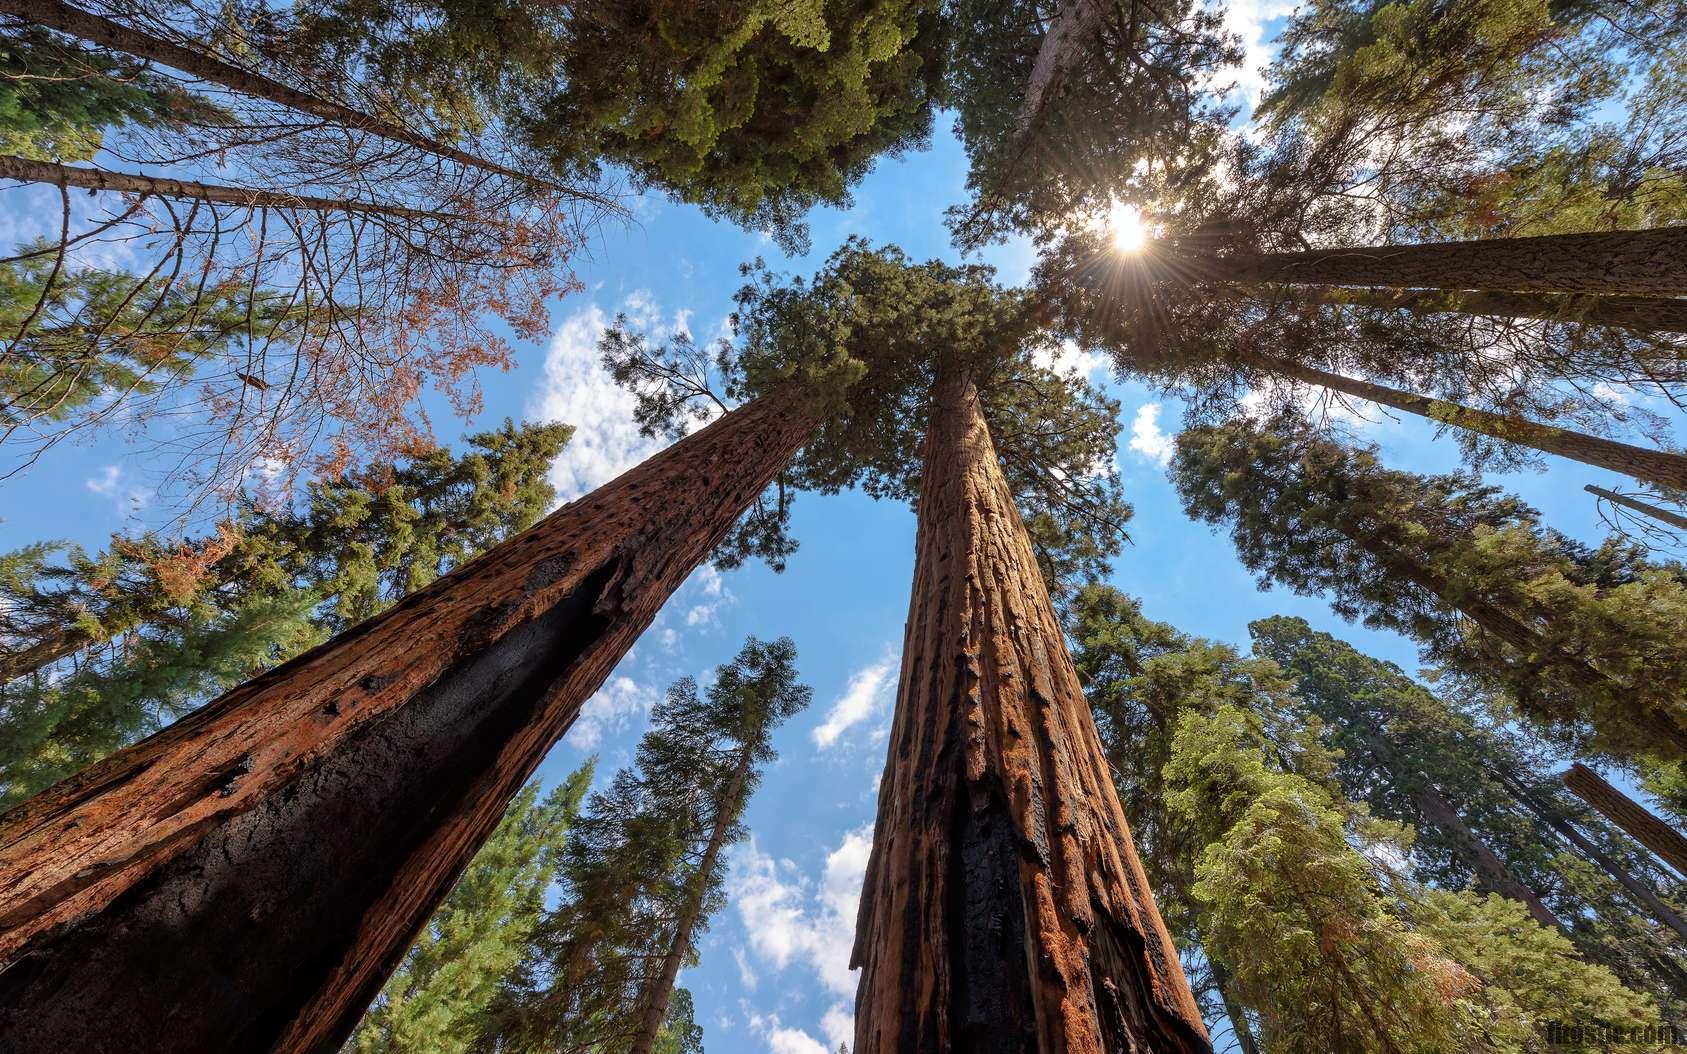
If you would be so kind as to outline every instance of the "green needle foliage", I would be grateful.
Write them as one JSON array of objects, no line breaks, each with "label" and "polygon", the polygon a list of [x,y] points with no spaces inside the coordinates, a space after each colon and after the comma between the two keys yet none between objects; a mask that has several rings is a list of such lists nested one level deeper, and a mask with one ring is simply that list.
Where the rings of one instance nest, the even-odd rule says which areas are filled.
[{"label": "green needle foliage", "polygon": [[[766,643],[751,638],[705,690],[688,678],[675,683],[652,713],[651,727],[640,742],[633,767],[621,770],[607,789],[594,795],[572,831],[561,858],[562,900],[535,929],[529,955],[508,980],[489,1028],[473,1049],[486,1051],[623,1050],[631,1043],[652,1000],[664,999],[678,967],[695,962],[695,941],[723,900],[721,851],[746,836],[740,817],[759,780],[760,768],[775,758],[770,737],[779,725],[808,705],[812,690],[797,681],[794,646],[788,638]],[[687,999],[670,1001],[658,1045],[684,1050],[698,1047]]]},{"label": "green needle foliage", "polygon": [[106,552],[90,555],[74,547],[39,545],[0,556],[0,634],[18,668],[14,679],[0,688],[0,804],[11,804],[175,719],[235,684],[365,619],[540,518],[555,498],[545,472],[573,430],[565,425],[516,426],[507,422],[500,430],[470,437],[461,456],[439,448],[400,464],[375,466],[332,482],[313,483],[303,507],[271,510],[252,504],[214,536],[170,545],[154,537],[116,538]]},{"label": "green needle foliage", "polygon": [[1098,575],[1122,542],[1130,510],[1122,497],[1115,456],[1119,426],[1117,404],[1073,371],[1057,368],[1062,345],[1040,325],[1038,307],[1024,292],[1000,287],[989,267],[910,262],[897,248],[874,248],[851,238],[812,280],[780,281],[756,267],[738,297],[735,341],[724,341],[709,354],[682,337],[657,345],[621,325],[607,334],[601,346],[609,372],[638,395],[638,418],[647,433],[675,433],[739,400],[749,399],[797,375],[831,378],[822,385],[835,393],[834,410],[799,454],[790,469],[728,539],[720,559],[728,565],[759,555],[778,565],[796,547],[787,530],[792,489],[830,493],[857,486],[875,498],[915,502],[922,470],[929,397],[939,367],[968,371],[976,384],[1005,477],[1026,524],[1052,595],[1069,596],[1074,580]]},{"label": "green needle foliage", "polygon": [[530,938],[545,910],[545,897],[557,876],[565,843],[592,777],[594,762],[589,761],[540,800],[537,784],[529,784],[514,799],[501,823],[478,853],[387,982],[345,1046],[345,1054],[468,1054],[505,977],[527,955]]},{"label": "green needle foliage", "polygon": [[1242,418],[1220,426],[1189,430],[1180,437],[1173,475],[1188,512],[1203,522],[1229,525],[1242,561],[1267,584],[1280,583],[1306,595],[1326,594],[1338,614],[1418,639],[1429,661],[1508,695],[1523,714],[1566,745],[1638,764],[1642,758],[1677,759],[1687,753],[1687,711],[1680,702],[1687,687],[1687,572],[1677,565],[1648,562],[1642,549],[1613,540],[1594,550],[1541,526],[1534,510],[1465,474],[1422,476],[1382,468],[1373,449],[1347,447],[1289,419],[1262,428]]}]

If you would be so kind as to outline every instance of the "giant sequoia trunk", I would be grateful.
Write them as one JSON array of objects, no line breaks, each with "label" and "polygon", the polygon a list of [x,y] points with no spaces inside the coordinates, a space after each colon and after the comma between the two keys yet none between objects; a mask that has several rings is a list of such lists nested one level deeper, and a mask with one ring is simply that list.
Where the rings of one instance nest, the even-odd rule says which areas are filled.
[{"label": "giant sequoia trunk", "polygon": [[1687,226],[1645,230],[1477,240],[1458,242],[1350,247],[1279,253],[1174,258],[1171,265],[1195,278],[1250,284],[1269,283],[1513,292],[1552,292],[1637,295],[1669,297],[1687,295]]},{"label": "giant sequoia trunk", "polygon": [[1669,297],[1613,296],[1563,294],[1326,287],[1295,287],[1289,295],[1294,299],[1319,303],[1398,309],[1427,314],[1466,314],[1603,325],[1643,331],[1687,332],[1687,299]]},{"label": "giant sequoia trunk", "polygon": [[915,575],[896,706],[871,855],[863,886],[852,965],[862,967],[856,1010],[856,1054],[947,1050],[1100,1054],[1115,1051],[1193,1052],[1209,1050],[1204,1027],[1140,865],[1090,714],[1026,534],[1001,473],[974,386],[966,375],[945,374],[934,385],[919,509]]},{"label": "giant sequoia trunk", "polygon": [[1572,792],[1655,854],[1682,875],[1687,877],[1687,841],[1679,832],[1616,788],[1587,766],[1577,762],[1563,775],[1564,782]]},{"label": "giant sequoia trunk", "polygon": [[628,1054],[651,1054],[666,1017],[678,973],[690,949],[698,917],[702,910],[710,880],[729,831],[739,815],[743,790],[754,760],[754,742],[746,742],[735,766],[732,780],[722,800],[716,804],[715,822],[704,853],[687,893],[687,901],[655,980],[649,991],[641,993],[643,1004],[639,1028]]},{"label": "giant sequoia trunk", "polygon": [[1687,489],[1687,455],[1653,450],[1398,390],[1271,356],[1251,355],[1245,360],[1271,372],[1493,437],[1624,474],[1641,481],[1679,489]]},{"label": "giant sequoia trunk", "polygon": [[0,0],[0,12],[185,72],[203,80],[322,119],[327,122],[410,145],[456,162],[533,183],[532,178],[439,142],[393,122],[377,118],[226,63],[207,53],[189,48],[55,0]]},{"label": "giant sequoia trunk", "polygon": [[188,718],[49,789],[0,818],[0,1050],[102,1052],[320,1051],[335,1048],[499,819],[506,805],[665,601],[805,440],[822,413],[800,388],[788,386],[733,412],[340,637],[236,689]]},{"label": "giant sequoia trunk", "polygon": [[1687,517],[1637,499],[1589,484],[1584,486],[1585,491],[1616,504],[1644,514],[1676,528],[1687,530]]}]

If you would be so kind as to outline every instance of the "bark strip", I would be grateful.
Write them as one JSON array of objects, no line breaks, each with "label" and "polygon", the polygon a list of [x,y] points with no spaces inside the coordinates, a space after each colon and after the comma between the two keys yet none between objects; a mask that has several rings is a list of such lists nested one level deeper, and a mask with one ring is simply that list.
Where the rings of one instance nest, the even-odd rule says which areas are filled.
[{"label": "bark strip", "polygon": [[1556,292],[1673,297],[1687,295],[1687,225],[1634,231],[1569,234],[1403,245],[1360,246],[1278,253],[1183,257],[1172,264],[1189,277],[1250,284],[1269,283],[1513,292]]},{"label": "bark strip", "polygon": [[337,1048],[413,938],[498,822],[507,804],[666,600],[808,437],[823,411],[793,384],[742,407],[345,634],[234,690],[191,716],[38,795],[0,818],[0,1052],[312,1052]]},{"label": "bark strip", "polygon": [[1616,504],[1644,514],[1677,528],[1687,530],[1687,517],[1671,511],[1607,489],[1589,484],[1582,489],[1587,492]]},{"label": "bark strip", "polygon": [[1271,356],[1249,355],[1246,360],[1271,372],[1485,435],[1630,476],[1636,480],[1687,491],[1687,455],[1649,449],[1403,391]]},{"label": "bark strip", "polygon": [[1574,294],[1319,287],[1300,286],[1288,294],[1295,299],[1320,303],[1405,310],[1427,314],[1469,314],[1612,326],[1639,331],[1687,332],[1687,298],[1663,297],[1578,295]]},{"label": "bark strip", "polygon": [[1630,798],[1591,769],[1576,761],[1562,777],[1567,787],[1590,806],[1651,851],[1681,875],[1687,876],[1687,839],[1667,823]]},{"label": "bark strip", "polygon": [[874,843],[861,898],[852,965],[862,967],[856,1010],[856,1054],[947,1050],[1100,1054],[1113,1051],[1193,1052],[1210,1050],[1204,1027],[1141,867],[1086,703],[1022,523],[1005,484],[972,381],[963,374],[944,373],[934,385],[919,509],[915,573],[895,715],[880,794]]}]

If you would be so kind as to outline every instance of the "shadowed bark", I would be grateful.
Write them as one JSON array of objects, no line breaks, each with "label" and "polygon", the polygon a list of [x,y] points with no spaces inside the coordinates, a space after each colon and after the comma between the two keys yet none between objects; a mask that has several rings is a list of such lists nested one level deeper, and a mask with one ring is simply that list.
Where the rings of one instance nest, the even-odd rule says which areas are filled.
[{"label": "shadowed bark", "polygon": [[915,576],[894,718],[870,859],[862,891],[852,965],[862,967],[856,1010],[856,1054],[947,1050],[1100,1054],[1113,1051],[1197,1052],[1210,1050],[1202,1021],[1136,855],[1089,710],[1020,518],[1001,473],[976,392],[967,375],[945,373],[934,386],[919,507]]},{"label": "shadowed bark", "polygon": [[1244,283],[1273,283],[1511,292],[1552,292],[1664,296],[1687,296],[1687,226],[1632,231],[1568,234],[1407,245],[1362,246],[1279,253],[1175,257],[1171,265],[1189,278]]},{"label": "shadowed bark", "polygon": [[1634,479],[1676,489],[1687,489],[1687,455],[1650,449],[1394,389],[1359,379],[1351,378],[1271,356],[1249,355],[1246,360],[1268,371],[1492,437],[1630,476]]},{"label": "shadowed bark", "polygon": [[1616,504],[1644,514],[1677,528],[1687,530],[1687,517],[1639,500],[1630,496],[1617,493],[1594,485],[1584,485],[1585,491]]},{"label": "shadowed bark", "polygon": [[[1298,286],[1286,292],[1290,298],[1311,302],[1408,310],[1420,313],[1467,314],[1604,325],[1640,331],[1687,332],[1687,298],[1663,297],[1578,295],[1574,294],[1317,287]],[[1275,299],[1262,291],[1262,299]]]},{"label": "shadowed bark", "polygon": [[0,817],[0,1052],[308,1052],[336,1049],[419,930],[498,822],[507,804],[677,586],[701,562],[818,424],[823,409],[793,384],[738,409],[349,632],[242,686],[175,725],[85,770]]},{"label": "shadowed bark", "polygon": [[1563,776],[1564,783],[1576,795],[1647,848],[1683,876],[1687,876],[1687,839],[1664,821],[1630,798],[1587,766],[1576,761]]}]

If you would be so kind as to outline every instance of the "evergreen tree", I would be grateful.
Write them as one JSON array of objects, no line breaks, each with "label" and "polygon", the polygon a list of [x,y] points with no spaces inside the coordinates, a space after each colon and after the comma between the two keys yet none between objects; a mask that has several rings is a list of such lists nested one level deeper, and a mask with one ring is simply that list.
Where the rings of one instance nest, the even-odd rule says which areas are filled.
[{"label": "evergreen tree", "polygon": [[592,776],[594,762],[586,763],[540,800],[537,784],[530,784],[514,799],[501,822],[412,945],[344,1048],[345,1054],[466,1054],[486,1024],[485,1017],[506,976],[519,965],[545,908],[546,894],[557,876],[563,847]]},{"label": "evergreen tree", "polygon": [[739,819],[765,764],[773,759],[770,737],[780,724],[807,705],[812,690],[796,681],[795,648],[787,638],[765,644],[752,637],[706,690],[688,678],[674,684],[652,713],[652,726],[640,742],[633,767],[619,771],[608,789],[593,796],[562,852],[563,901],[537,925],[529,955],[506,987],[490,1028],[474,1049],[504,1051],[602,1049],[646,1052],[686,1041],[689,1001],[672,999],[678,968],[695,960],[695,940],[722,901],[721,850],[746,836]]},{"label": "evergreen tree", "polygon": [[39,545],[7,556],[0,582],[9,652],[0,665],[12,682],[0,690],[6,705],[0,738],[0,803],[12,804],[179,717],[213,696],[365,619],[536,521],[554,499],[546,470],[573,430],[564,425],[516,426],[508,422],[499,430],[470,437],[461,456],[440,448],[396,465],[374,466],[336,481],[313,484],[302,508],[268,509],[252,503],[213,537],[171,545],[152,537],[119,538],[102,554]]},{"label": "evergreen tree", "polygon": [[1267,583],[1279,582],[1307,594],[1327,592],[1337,613],[1414,636],[1432,662],[1493,686],[1516,701],[1522,712],[1565,742],[1636,762],[1641,757],[1678,758],[1687,750],[1687,711],[1680,703],[1687,574],[1674,565],[1647,563],[1641,550],[1613,541],[1592,550],[1539,525],[1533,510],[1466,475],[1422,476],[1382,468],[1373,450],[1346,447],[1291,421],[1264,428],[1239,419],[1222,426],[1191,430],[1180,436],[1174,476],[1187,510],[1205,523],[1229,523],[1243,562]]},{"label": "evergreen tree", "polygon": [[1634,990],[1647,992],[1666,1009],[1676,1003],[1687,964],[1682,948],[1649,920],[1650,905],[1634,900],[1602,870],[1602,863],[1581,853],[1519,800],[1512,787],[1523,785],[1563,823],[1579,825],[1613,860],[1662,891],[1674,885],[1636,846],[1573,802],[1547,775],[1554,760],[1493,722],[1480,698],[1467,702],[1445,691],[1438,697],[1390,664],[1375,660],[1296,618],[1275,617],[1250,624],[1256,654],[1274,661],[1295,679],[1295,692],[1323,724],[1326,742],[1337,751],[1333,774],[1349,799],[1365,803],[1371,815],[1414,828],[1410,861],[1414,876],[1446,890],[1478,885],[1521,903],[1543,924],[1562,929],[1587,960],[1609,965]]}]

